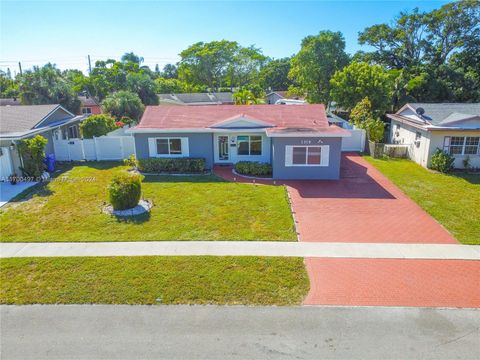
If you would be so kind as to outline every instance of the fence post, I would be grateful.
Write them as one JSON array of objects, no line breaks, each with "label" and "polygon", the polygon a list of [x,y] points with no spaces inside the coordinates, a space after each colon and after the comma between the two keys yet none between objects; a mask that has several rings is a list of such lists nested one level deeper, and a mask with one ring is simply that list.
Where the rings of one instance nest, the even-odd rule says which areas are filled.
[{"label": "fence post", "polygon": [[94,143],[95,157],[97,161],[101,160],[101,157],[100,157],[97,145],[97,138],[95,137],[93,137]]}]

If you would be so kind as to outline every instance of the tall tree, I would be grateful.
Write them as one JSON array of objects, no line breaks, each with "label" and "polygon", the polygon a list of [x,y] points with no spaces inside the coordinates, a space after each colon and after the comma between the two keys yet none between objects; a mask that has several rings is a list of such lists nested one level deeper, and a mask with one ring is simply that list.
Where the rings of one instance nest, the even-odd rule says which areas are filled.
[{"label": "tall tree", "polygon": [[188,48],[180,53],[181,58],[178,69],[179,79],[189,84],[196,86],[207,86],[211,89],[217,90],[223,86],[238,87],[244,85],[253,80],[256,76],[266,58],[259,49],[252,46],[246,48],[241,46],[235,41],[220,40],[206,43],[200,42],[192,45]]},{"label": "tall tree", "polygon": [[137,55],[133,52],[127,52],[129,53],[125,53],[121,58],[121,61],[124,63],[132,62],[133,63],[139,65],[144,62],[144,58]]},{"label": "tall tree", "polygon": [[102,107],[106,113],[109,113],[116,118],[119,119],[123,117],[127,117],[136,121],[138,121],[143,113],[144,109],[144,106],[141,101],[137,94],[132,92],[126,91],[118,91],[108,96],[102,103]]},{"label": "tall tree", "polygon": [[376,65],[370,65],[366,63],[361,63],[353,62],[342,70],[335,73],[331,80],[331,94],[332,98],[340,106],[350,111],[356,104],[366,97],[368,97],[374,111],[378,113],[387,110],[391,103],[392,79],[382,66]]},{"label": "tall tree", "polygon": [[163,78],[168,79],[177,79],[178,77],[178,71],[177,67],[173,64],[167,64],[163,67],[162,76]]},{"label": "tall tree", "polygon": [[264,65],[261,69],[259,75],[259,84],[266,90],[288,90],[289,86],[293,85],[293,81],[287,77],[290,70],[290,60],[292,59],[288,58],[277,59],[271,60]]},{"label": "tall tree", "polygon": [[307,101],[314,103],[328,103],[330,100],[330,80],[333,74],[348,64],[349,58],[345,51],[345,42],[343,36],[340,32],[322,31],[317,36],[308,36],[302,40],[301,48],[298,54],[292,58],[289,75],[307,95]]},{"label": "tall tree", "polygon": [[144,105],[158,105],[158,98],[156,94],[156,85],[154,81],[147,74],[141,73],[129,73],[126,78],[127,85],[127,89],[132,92],[136,93],[140,98]]},{"label": "tall tree", "polygon": [[49,63],[42,67],[33,67],[33,70],[26,70],[23,74],[18,76],[19,92],[23,104],[29,105],[48,104],[60,104],[73,113],[78,113],[80,106],[80,102],[73,88],[73,84],[68,81],[63,77],[61,71],[54,65]]}]

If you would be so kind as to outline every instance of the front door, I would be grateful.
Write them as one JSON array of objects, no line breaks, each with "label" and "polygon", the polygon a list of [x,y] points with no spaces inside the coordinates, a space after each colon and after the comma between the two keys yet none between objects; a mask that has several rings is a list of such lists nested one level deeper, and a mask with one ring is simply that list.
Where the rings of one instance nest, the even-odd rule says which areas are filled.
[{"label": "front door", "polygon": [[228,161],[229,159],[229,137],[227,136],[218,136],[218,157],[219,161]]}]

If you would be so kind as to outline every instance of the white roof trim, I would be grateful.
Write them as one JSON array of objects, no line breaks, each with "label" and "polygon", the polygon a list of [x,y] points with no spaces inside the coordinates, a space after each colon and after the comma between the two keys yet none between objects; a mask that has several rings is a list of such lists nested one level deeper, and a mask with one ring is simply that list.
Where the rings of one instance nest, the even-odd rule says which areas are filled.
[{"label": "white roof trim", "polygon": [[73,117],[76,117],[76,115],[72,113],[59,104],[40,120],[32,129],[40,128],[38,127],[50,116],[55,112],[60,109],[64,111],[68,114]]},{"label": "white roof trim", "polygon": [[266,132],[268,137],[273,137],[288,138],[292,137],[296,138],[301,137],[351,137],[351,133],[347,131],[343,133],[320,132],[316,132],[315,131],[311,132],[300,132],[278,133],[270,133]]},{"label": "white roof trim", "polygon": [[216,123],[210,126],[210,128],[214,128],[221,127],[231,124],[232,124],[238,121],[245,121],[253,124],[257,126],[266,127],[273,127],[274,125],[270,123],[261,120],[255,119],[244,114],[240,114],[225,120]]}]

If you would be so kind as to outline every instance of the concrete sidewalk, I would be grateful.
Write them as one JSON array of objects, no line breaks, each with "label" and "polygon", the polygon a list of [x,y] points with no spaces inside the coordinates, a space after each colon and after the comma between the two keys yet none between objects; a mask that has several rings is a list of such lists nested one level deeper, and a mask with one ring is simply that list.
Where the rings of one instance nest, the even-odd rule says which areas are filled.
[{"label": "concrete sidewalk", "polygon": [[296,257],[349,258],[417,259],[480,260],[480,246],[475,246],[452,244],[392,244],[370,243],[331,243],[309,242],[239,241],[152,241],[150,242],[124,242],[50,243],[0,243],[0,258],[25,257],[95,256],[147,256],[151,255],[178,256],[200,255],[223,256],[273,256]]}]

